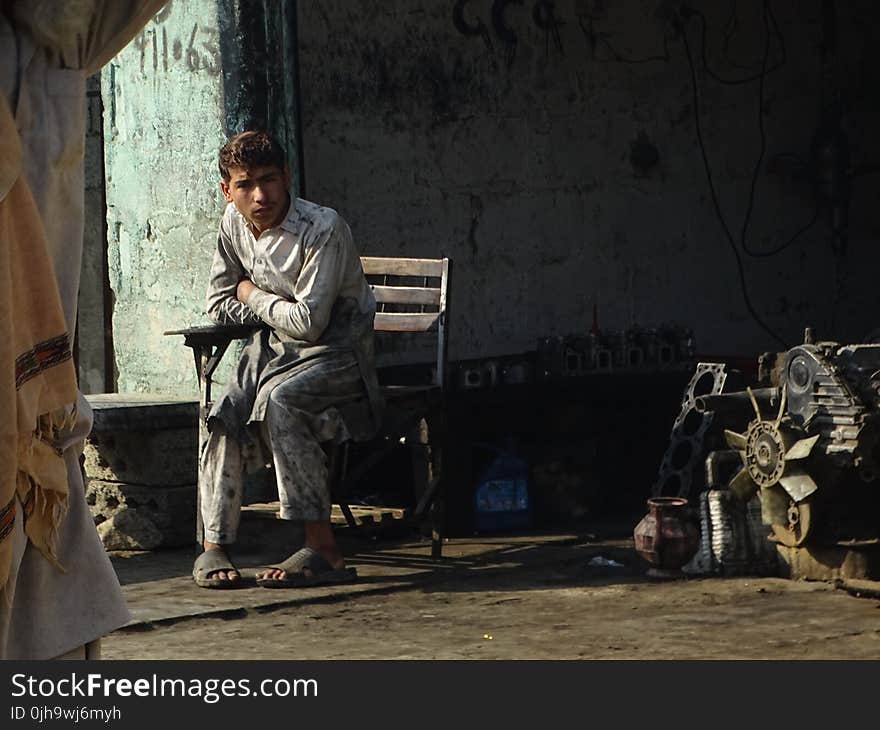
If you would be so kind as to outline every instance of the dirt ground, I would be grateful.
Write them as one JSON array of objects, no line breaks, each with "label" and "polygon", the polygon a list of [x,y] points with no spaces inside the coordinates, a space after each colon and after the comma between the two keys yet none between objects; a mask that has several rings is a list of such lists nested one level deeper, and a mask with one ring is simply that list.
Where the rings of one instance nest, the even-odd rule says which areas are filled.
[{"label": "dirt ground", "polygon": [[[103,654],[106,659],[782,659],[875,659],[880,657],[880,600],[851,595],[829,583],[753,577],[716,577],[653,582],[644,575],[644,566],[625,540],[606,544],[574,541],[561,545],[528,541],[490,559],[430,575],[424,580],[382,591],[349,593],[336,586],[298,605],[255,606],[213,617],[193,617],[168,623],[148,621],[116,632],[104,639]],[[597,566],[590,562],[599,555],[623,564],[622,568]],[[255,588],[223,592],[253,599]]]}]

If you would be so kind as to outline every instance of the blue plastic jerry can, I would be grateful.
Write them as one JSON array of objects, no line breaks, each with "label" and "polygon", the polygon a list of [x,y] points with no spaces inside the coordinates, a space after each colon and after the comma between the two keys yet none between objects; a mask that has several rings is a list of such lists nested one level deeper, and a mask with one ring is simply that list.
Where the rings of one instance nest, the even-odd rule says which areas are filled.
[{"label": "blue plastic jerry can", "polygon": [[507,449],[501,450],[484,471],[477,484],[474,495],[474,528],[478,531],[505,531],[530,528],[532,520],[528,487],[528,467],[526,462],[513,451],[513,447],[509,444]]}]

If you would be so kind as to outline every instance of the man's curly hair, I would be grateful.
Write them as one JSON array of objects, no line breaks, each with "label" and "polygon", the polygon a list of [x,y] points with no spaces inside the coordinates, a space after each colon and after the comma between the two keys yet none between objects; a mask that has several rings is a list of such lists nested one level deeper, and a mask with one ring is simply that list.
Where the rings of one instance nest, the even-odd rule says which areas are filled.
[{"label": "man's curly hair", "polygon": [[220,150],[218,164],[220,173],[224,181],[228,182],[231,178],[231,170],[236,167],[246,169],[264,166],[276,166],[282,170],[288,165],[285,153],[279,142],[265,131],[249,130],[233,136]]}]

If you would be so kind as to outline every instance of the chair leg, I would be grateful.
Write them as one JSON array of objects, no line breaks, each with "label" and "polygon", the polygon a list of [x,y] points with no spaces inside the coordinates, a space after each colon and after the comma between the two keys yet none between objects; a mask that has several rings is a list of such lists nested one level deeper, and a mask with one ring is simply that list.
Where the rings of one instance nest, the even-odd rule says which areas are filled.
[{"label": "chair leg", "polygon": [[353,530],[358,530],[359,526],[344,495],[338,493],[346,475],[348,458],[348,443],[330,442],[324,445],[328,460],[328,486],[331,497],[339,506],[349,527]]},{"label": "chair leg", "polygon": [[434,497],[431,503],[431,560],[438,560],[443,557],[443,526],[446,505],[444,500],[442,475],[440,460],[442,456],[442,449],[435,447],[434,451],[436,480],[434,490]]},{"label": "chair leg", "polygon": [[407,434],[407,441],[410,447],[415,493],[417,504],[413,514],[417,521],[428,511],[432,534],[432,560],[442,558],[442,527],[444,519],[444,510],[442,490],[442,448],[444,433],[442,415],[430,414],[421,419]]},{"label": "chair leg", "polygon": [[202,514],[201,495],[201,491],[203,464],[203,455],[208,439],[208,430],[206,420],[208,409],[210,404],[199,407],[199,422],[197,452],[197,464],[196,503],[196,520],[195,541],[199,548],[202,548],[205,534]]},{"label": "chair leg", "polygon": [[443,530],[445,519],[445,503],[443,469],[444,448],[446,435],[444,416],[443,411],[429,415],[424,421],[430,437],[430,472],[431,480],[425,497],[430,499],[431,509],[432,544],[431,555],[433,560],[442,559]]},{"label": "chair leg", "polygon": [[442,539],[440,526],[442,522],[442,506],[438,497],[439,449],[431,440],[439,434],[432,434],[428,419],[423,417],[407,434],[407,442],[410,446],[416,504],[414,516],[417,521],[429,510],[432,536],[432,559],[440,559],[442,550]]},{"label": "chair leg", "polygon": [[409,431],[406,436],[406,441],[410,448],[410,454],[414,486],[414,494],[416,505],[421,506],[431,485],[433,476],[429,426],[425,418],[421,418]]},{"label": "chair leg", "polygon": [[343,501],[338,502],[338,503],[349,527],[353,530],[358,531],[360,527],[353,514],[348,503]]}]

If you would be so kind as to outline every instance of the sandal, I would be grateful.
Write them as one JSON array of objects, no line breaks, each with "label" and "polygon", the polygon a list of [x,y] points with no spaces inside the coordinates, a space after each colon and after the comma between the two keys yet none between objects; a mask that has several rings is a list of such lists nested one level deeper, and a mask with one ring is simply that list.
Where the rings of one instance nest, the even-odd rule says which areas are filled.
[{"label": "sandal", "polygon": [[[283,588],[302,587],[344,583],[353,581],[357,579],[357,572],[355,568],[347,567],[334,569],[323,556],[311,548],[303,547],[280,564],[267,567],[285,571],[285,578],[257,578],[257,585],[267,588]],[[310,573],[306,573],[306,568]]]},{"label": "sandal", "polygon": [[195,583],[200,587],[214,589],[229,589],[239,587],[242,582],[240,572],[237,578],[229,579],[223,579],[216,577],[207,577],[212,573],[220,571],[238,571],[229,558],[225,550],[221,548],[212,548],[201,553],[194,562],[192,574]]}]

